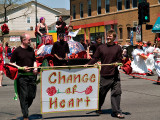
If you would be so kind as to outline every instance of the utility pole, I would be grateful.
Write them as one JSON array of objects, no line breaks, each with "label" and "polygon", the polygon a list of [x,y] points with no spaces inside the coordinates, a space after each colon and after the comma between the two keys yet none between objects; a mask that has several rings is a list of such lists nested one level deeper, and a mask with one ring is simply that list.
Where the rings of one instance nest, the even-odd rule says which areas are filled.
[{"label": "utility pole", "polygon": [[35,5],[35,22],[37,28],[37,0],[35,0],[36,4]]},{"label": "utility pole", "polygon": [[[37,0],[35,0],[36,4],[35,2],[35,27],[36,25],[35,29],[37,29]],[[36,46],[37,44],[37,34],[36,36]]]}]

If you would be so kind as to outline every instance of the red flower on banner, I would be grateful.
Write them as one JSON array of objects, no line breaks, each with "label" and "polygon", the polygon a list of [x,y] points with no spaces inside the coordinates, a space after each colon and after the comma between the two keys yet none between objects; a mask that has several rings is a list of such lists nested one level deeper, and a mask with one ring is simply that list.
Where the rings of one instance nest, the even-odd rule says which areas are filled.
[{"label": "red flower on banner", "polygon": [[88,95],[89,94],[93,91],[92,86],[88,86],[90,87],[86,88],[85,93],[86,94]]},{"label": "red flower on banner", "polygon": [[56,87],[52,86],[53,87],[48,87],[46,91],[50,97],[51,96],[52,96],[57,93]]}]

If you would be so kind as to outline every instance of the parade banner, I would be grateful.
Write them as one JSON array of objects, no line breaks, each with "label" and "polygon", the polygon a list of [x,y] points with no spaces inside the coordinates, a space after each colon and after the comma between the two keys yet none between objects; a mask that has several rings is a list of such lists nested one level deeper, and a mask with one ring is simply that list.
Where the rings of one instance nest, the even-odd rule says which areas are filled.
[{"label": "parade banner", "polygon": [[54,69],[43,70],[41,73],[41,113],[51,113],[58,112],[71,111],[90,110],[97,110],[98,108],[99,88],[99,76],[100,76],[98,68],[93,67],[91,68],[79,68],[65,69],[67,68],[61,69]]}]

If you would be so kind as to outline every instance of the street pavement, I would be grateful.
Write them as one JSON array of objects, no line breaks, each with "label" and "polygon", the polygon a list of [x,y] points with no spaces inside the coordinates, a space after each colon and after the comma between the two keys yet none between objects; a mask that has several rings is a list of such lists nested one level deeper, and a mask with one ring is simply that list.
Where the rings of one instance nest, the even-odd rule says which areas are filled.
[{"label": "street pavement", "polygon": [[[126,120],[160,120],[160,85],[155,84],[155,82],[143,79],[135,78],[132,77],[121,73],[122,95],[121,104],[121,108],[125,117]],[[102,108],[103,112],[100,116],[96,115],[95,111],[86,111],[70,112],[54,113],[44,114],[42,115],[40,111],[41,107],[40,100],[41,96],[40,95],[40,85],[39,83],[37,90],[37,94],[35,99],[32,105],[29,110],[30,117],[30,120],[98,120],[116,120],[119,118],[115,118],[111,117],[111,107],[110,96],[110,92],[108,92],[105,102]],[[4,87],[0,87],[0,120],[22,120],[22,116],[20,107],[19,102],[19,100],[15,101],[14,99],[13,101],[14,93],[14,81],[9,79],[4,76],[3,83]],[[153,76],[148,76],[146,77],[154,80],[158,79],[156,74]]]}]

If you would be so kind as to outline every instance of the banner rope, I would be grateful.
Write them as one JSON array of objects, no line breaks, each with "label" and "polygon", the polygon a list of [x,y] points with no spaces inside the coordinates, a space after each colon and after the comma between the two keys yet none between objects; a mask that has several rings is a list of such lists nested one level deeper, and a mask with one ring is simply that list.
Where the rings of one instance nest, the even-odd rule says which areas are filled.
[{"label": "banner rope", "polygon": [[[111,66],[112,65],[123,66],[123,64],[122,63],[118,63],[104,64],[97,64],[97,63],[93,65],[77,65],[63,66],[53,66],[39,67],[27,67],[31,69],[34,68],[39,68],[43,69],[46,68],[44,69],[51,68],[68,68],[81,67],[89,67],[98,66],[96,67],[103,66],[108,66],[106,65]],[[20,67],[17,69],[21,70],[24,70],[24,67]]]}]

